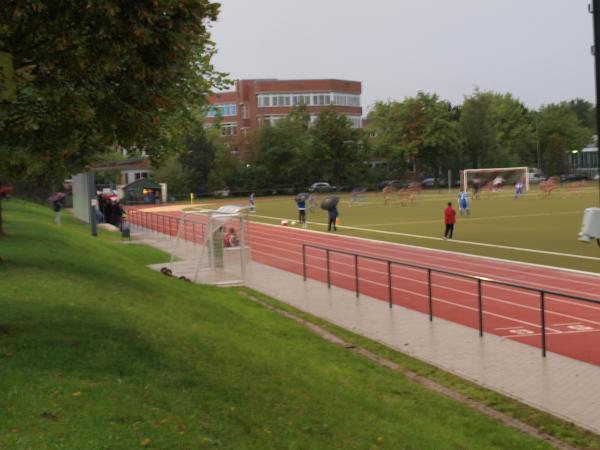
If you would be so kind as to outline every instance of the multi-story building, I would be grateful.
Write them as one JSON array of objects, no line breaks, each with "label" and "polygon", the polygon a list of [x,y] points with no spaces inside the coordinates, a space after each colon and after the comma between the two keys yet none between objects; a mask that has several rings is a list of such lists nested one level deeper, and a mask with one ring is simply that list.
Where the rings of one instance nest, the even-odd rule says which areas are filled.
[{"label": "multi-story building", "polygon": [[355,128],[362,128],[361,82],[332,79],[297,80],[257,79],[255,80],[238,80],[234,91],[219,93],[209,97],[210,108],[207,113],[206,123],[210,125],[219,118],[221,131],[229,145],[242,156],[247,149],[250,136],[254,134],[262,123],[273,123],[288,114],[294,106],[304,104],[313,122],[324,108],[332,108],[338,113],[346,115]]}]

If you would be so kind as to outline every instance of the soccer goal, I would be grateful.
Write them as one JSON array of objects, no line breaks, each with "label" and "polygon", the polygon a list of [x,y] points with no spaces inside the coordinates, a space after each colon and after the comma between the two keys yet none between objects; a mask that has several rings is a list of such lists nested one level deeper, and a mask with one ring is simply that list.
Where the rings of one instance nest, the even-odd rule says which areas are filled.
[{"label": "soccer goal", "polygon": [[507,185],[514,185],[519,182],[521,182],[525,190],[529,190],[529,171],[528,167],[507,167],[503,168],[466,169],[460,172],[461,185],[461,189],[465,191],[470,187],[476,190],[481,188],[488,187],[493,190],[498,190]]},{"label": "soccer goal", "polygon": [[246,266],[249,259],[249,249],[246,244],[246,226],[243,213],[247,206],[227,205],[214,210],[204,209],[197,209],[186,211],[178,222],[178,229],[171,250],[171,262],[164,268],[170,270],[172,275],[179,277],[184,277],[192,281],[218,285],[243,285],[245,281]]}]

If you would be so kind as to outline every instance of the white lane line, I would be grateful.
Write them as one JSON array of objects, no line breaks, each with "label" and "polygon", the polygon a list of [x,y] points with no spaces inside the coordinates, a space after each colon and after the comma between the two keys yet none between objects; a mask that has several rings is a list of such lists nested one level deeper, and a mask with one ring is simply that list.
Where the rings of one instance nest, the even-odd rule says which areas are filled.
[{"label": "white lane line", "polygon": [[[508,305],[517,308],[538,312],[540,307],[521,304],[489,295],[484,295],[485,300],[489,300]],[[591,324],[600,326],[600,322],[590,319],[559,312],[548,310],[547,314],[586,322]],[[447,286],[434,285],[433,288],[442,289],[455,292],[462,295],[474,296],[476,292],[471,292]],[[397,274],[392,274],[392,279],[406,280],[420,285],[427,286],[426,282],[416,279],[401,276]],[[265,247],[297,255],[297,251],[283,249],[266,244],[260,244]],[[317,256],[312,256],[312,258],[322,262],[321,269],[327,260],[323,257]],[[371,272],[377,274],[381,274],[377,270],[367,267],[362,267],[361,270]],[[361,280],[361,283],[379,284],[386,287],[386,285],[370,280]],[[341,261],[336,261],[337,264],[351,268],[353,268],[352,264],[345,263]],[[350,278],[354,278],[354,274],[350,275],[345,274],[341,276]]]},{"label": "white lane line", "polygon": [[568,323],[557,323],[552,325],[555,326],[562,326],[575,325],[579,325],[582,323],[580,322],[570,322]]},{"label": "white lane line", "polygon": [[[481,272],[482,266],[475,261],[469,261],[469,259],[483,259],[496,261],[500,261],[514,265],[524,264],[523,263],[506,260],[500,260],[493,258],[482,257],[475,255],[464,254],[466,259],[456,263],[465,266],[474,266],[480,271],[479,274],[485,276],[487,271],[487,276],[492,279],[505,280],[510,276],[506,275],[498,277],[497,273],[491,273],[487,267]],[[424,251],[424,248],[414,247],[422,251],[421,255],[410,254],[406,257],[414,259],[420,256],[434,261],[440,260],[447,264],[449,259],[443,254],[450,254],[451,252],[440,250]],[[585,275],[589,277],[598,277],[598,281],[593,282],[581,280],[568,280],[574,283],[589,285],[596,288],[600,282],[600,278],[597,274],[574,272],[578,275]],[[548,279],[551,281],[556,281],[556,275],[540,273],[533,273],[531,276]],[[503,266],[502,270],[506,272],[515,273],[521,276],[525,273],[523,269],[513,268]],[[353,237],[352,239],[363,240],[380,244],[395,245],[399,247],[404,246],[401,244],[388,243]],[[297,242],[299,246],[306,241],[294,236],[286,236],[288,241],[292,241]],[[577,293],[583,296],[589,297],[595,295],[588,292],[573,289],[570,293]],[[360,252],[362,255],[367,256],[382,257],[378,254],[375,254],[368,250]],[[560,270],[564,270],[556,267],[532,265],[543,269]],[[260,235],[264,235],[271,239],[270,235],[266,233],[258,231],[253,233]],[[402,252],[402,248],[394,249],[390,246],[389,250],[398,250]],[[563,286],[556,286],[555,289],[560,291]],[[395,255],[394,258],[400,258],[405,257]],[[326,245],[320,242],[314,244]],[[437,256],[435,252],[443,253]],[[552,285],[547,283],[546,288]],[[564,269],[568,272],[571,273],[568,269]],[[456,252],[452,254],[456,257]],[[509,290],[512,288],[504,287]],[[449,270],[446,266],[444,269]],[[518,289],[511,289],[516,291]]]},{"label": "white lane line", "polygon": [[[395,253],[400,252],[393,256],[397,258],[407,257],[413,259],[420,257],[435,261],[439,260],[444,263],[447,270],[448,259],[445,255],[452,255],[455,259],[458,253],[445,250],[433,249],[426,249],[421,247],[350,236],[344,236],[344,238],[355,240],[360,244],[356,247],[366,247],[369,249],[362,251],[362,255],[369,255],[377,257],[382,257],[378,254],[372,253],[371,248],[367,243],[374,243],[384,247],[384,250],[389,250]],[[593,277],[599,279],[594,281],[580,280],[572,280],[575,282],[596,287],[600,284],[600,277],[597,273],[578,271],[557,267],[540,265],[470,254],[466,253],[459,253],[462,257],[459,263],[465,266],[475,266],[480,272],[482,267],[476,260],[484,260],[491,262],[498,261],[504,263],[502,271],[514,273],[521,275],[525,274],[523,268],[515,268],[507,267],[507,265],[516,266],[525,266],[549,270],[557,270],[576,274],[578,276],[584,276],[589,279]],[[551,280],[556,280],[556,275],[535,272],[530,275]],[[287,236],[288,240],[292,241],[296,241],[300,244],[304,243],[305,241],[294,236]],[[404,250],[402,247],[414,248],[422,254],[416,255],[408,250]],[[322,235],[327,236],[327,234],[316,231],[311,232],[320,237]],[[587,296],[594,295],[587,292],[577,291],[573,291],[582,293],[582,295]],[[496,273],[489,275],[490,278],[500,279]],[[331,245],[318,241],[313,244]],[[256,232],[260,234],[270,235],[262,232]],[[274,225],[262,224],[268,226]],[[509,277],[506,274],[504,278]],[[403,253],[407,253],[406,257]],[[560,290],[559,286],[556,290]]]},{"label": "white lane line", "polygon": [[[491,316],[526,325],[533,327],[540,328],[540,325],[522,320],[487,311],[483,311],[483,315]],[[444,303],[455,307],[475,312],[480,311],[476,308],[472,307],[433,296],[432,300],[440,303]],[[424,298],[428,298],[428,295],[415,292],[393,286],[391,290],[398,292],[403,292],[415,296]],[[257,253],[261,253],[269,257],[296,263],[296,261],[256,250]],[[377,282],[369,280],[364,280],[363,283],[374,284],[387,289],[387,285]],[[349,278],[350,276],[346,274],[332,270],[330,273],[345,278]],[[552,329],[549,327],[545,328],[560,334],[560,331]],[[313,268],[317,268],[322,270],[322,266],[312,266]],[[311,265],[307,263],[307,268],[311,268]]]},{"label": "white lane line", "polygon": [[[560,212],[514,215],[486,216],[478,217],[469,216],[469,217],[463,220],[467,222],[483,220],[510,219],[515,218],[534,217],[549,216],[562,215],[581,214],[580,210],[576,211]],[[385,226],[406,225],[419,224],[436,223],[440,223],[439,219],[435,220],[427,220],[407,222],[398,222],[378,224],[362,224],[361,227],[380,227]]]},{"label": "white lane line", "polygon": [[[556,332],[550,333],[546,333],[546,335],[565,335],[576,334],[591,333],[595,333],[600,332],[600,329],[593,330],[584,330]],[[519,338],[529,337],[542,336],[542,333],[531,333],[533,334],[521,335],[515,334],[511,335],[501,336],[501,337],[510,339]],[[546,330],[550,330],[547,327]]]},{"label": "white lane line", "polygon": [[512,327],[504,327],[494,328],[494,330],[510,330],[514,329],[525,328],[521,326],[514,326]]}]

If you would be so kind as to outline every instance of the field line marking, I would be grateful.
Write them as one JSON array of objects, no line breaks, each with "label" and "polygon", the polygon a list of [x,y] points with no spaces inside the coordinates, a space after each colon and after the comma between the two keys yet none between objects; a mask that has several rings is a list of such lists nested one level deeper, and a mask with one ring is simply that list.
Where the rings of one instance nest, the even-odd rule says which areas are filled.
[{"label": "field line marking", "polygon": [[[581,214],[581,211],[570,211],[566,212],[541,213],[531,214],[512,215],[494,216],[489,216],[477,217],[469,216],[463,220],[469,221],[484,220],[507,219],[527,217],[550,216],[558,215]],[[360,226],[364,227],[375,227],[397,225],[427,224],[428,223],[440,223],[439,219],[434,220],[427,220],[408,222],[400,222],[377,224],[364,224]]]},{"label": "field line marking", "polygon": [[[516,251],[541,254],[591,260],[600,261],[600,257],[596,257],[572,254],[568,253],[555,252],[502,245],[498,244],[492,244],[451,239],[445,242],[453,242],[470,245],[477,246],[506,249]],[[437,241],[444,241],[444,239],[439,237],[428,236],[397,232],[370,229],[350,226],[338,225],[339,228],[374,233],[398,236]],[[262,218],[280,220],[290,220],[266,216],[255,216]],[[306,222],[310,223],[322,225],[326,224],[319,222]]]}]

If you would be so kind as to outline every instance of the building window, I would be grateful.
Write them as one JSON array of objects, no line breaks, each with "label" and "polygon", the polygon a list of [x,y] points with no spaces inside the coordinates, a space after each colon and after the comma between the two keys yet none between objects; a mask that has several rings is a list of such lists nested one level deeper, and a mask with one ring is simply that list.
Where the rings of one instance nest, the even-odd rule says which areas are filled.
[{"label": "building window", "polygon": [[248,105],[247,103],[241,103],[240,105],[242,116],[243,119],[247,119],[249,118],[249,114]]},{"label": "building window", "polygon": [[222,123],[221,126],[221,135],[226,136],[233,136],[237,134],[237,124],[235,123]]},{"label": "building window", "polygon": [[219,114],[222,116],[233,116],[237,115],[237,109],[236,104],[214,104],[216,105],[211,105],[207,112],[207,117],[214,117]]},{"label": "building window", "polygon": [[324,93],[316,93],[308,92],[306,93],[272,94],[259,94],[257,97],[257,105],[261,107],[268,107],[297,106],[301,104],[309,106],[321,106],[328,105],[361,107],[360,95],[354,94],[348,94],[336,92]]}]

